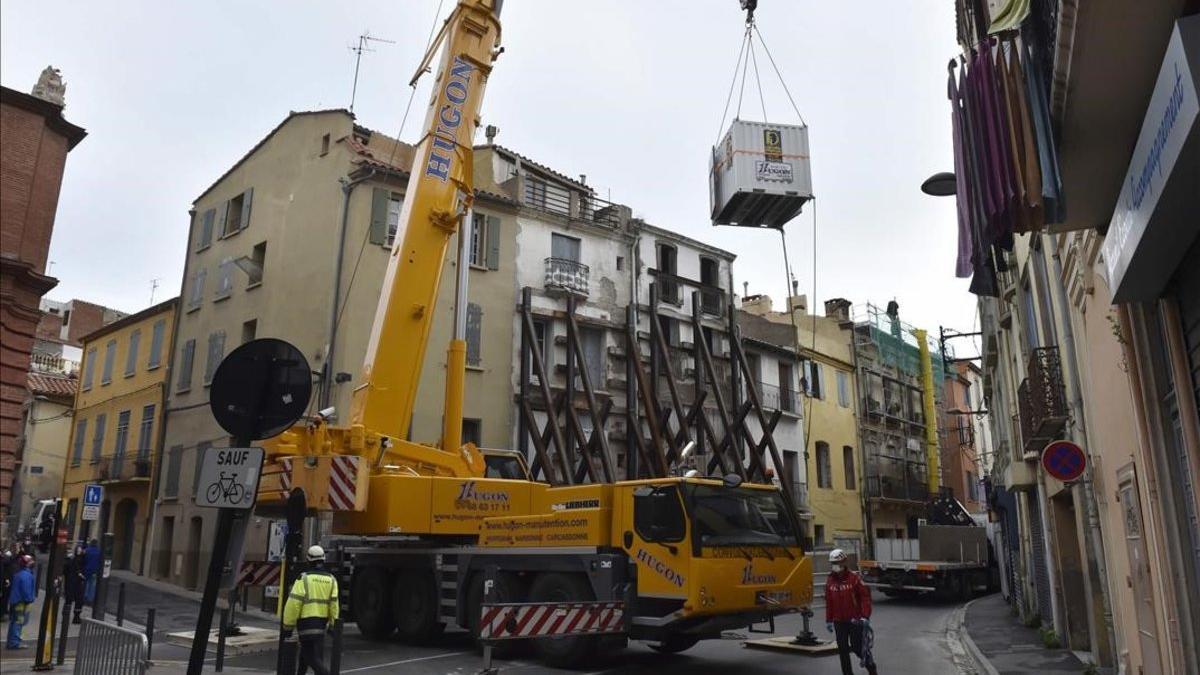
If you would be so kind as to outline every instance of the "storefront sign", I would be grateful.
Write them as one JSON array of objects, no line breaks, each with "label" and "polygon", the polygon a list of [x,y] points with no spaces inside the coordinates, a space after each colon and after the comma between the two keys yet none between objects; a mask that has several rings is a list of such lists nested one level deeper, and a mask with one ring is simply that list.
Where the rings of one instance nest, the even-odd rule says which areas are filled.
[{"label": "storefront sign", "polygon": [[[1200,102],[1197,92],[1200,75],[1189,65],[1189,52],[1200,50],[1200,16],[1177,21],[1157,80],[1103,246],[1109,284],[1116,301],[1150,299],[1159,291],[1200,228],[1200,219],[1175,212],[1188,210],[1188,199],[1195,203],[1194,185],[1176,185],[1189,179],[1186,175],[1169,187],[1173,169],[1182,163],[1195,162],[1200,151],[1188,140],[1200,135]],[[1175,200],[1162,198],[1169,191],[1181,191],[1182,204]]]}]

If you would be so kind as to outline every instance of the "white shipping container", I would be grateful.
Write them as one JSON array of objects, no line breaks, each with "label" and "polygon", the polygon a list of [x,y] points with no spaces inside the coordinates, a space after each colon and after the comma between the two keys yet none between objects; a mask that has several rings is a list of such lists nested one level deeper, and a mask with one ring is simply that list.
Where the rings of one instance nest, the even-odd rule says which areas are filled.
[{"label": "white shipping container", "polygon": [[735,119],[720,144],[713,148],[710,164],[710,201],[713,224],[779,228],[799,214],[803,205],[812,198],[811,177],[807,126],[771,124]]}]

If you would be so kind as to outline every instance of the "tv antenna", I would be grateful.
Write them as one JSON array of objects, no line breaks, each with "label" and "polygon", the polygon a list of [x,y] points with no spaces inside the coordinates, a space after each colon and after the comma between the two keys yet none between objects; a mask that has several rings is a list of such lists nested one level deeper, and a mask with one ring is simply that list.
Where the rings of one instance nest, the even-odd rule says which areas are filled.
[{"label": "tv antenna", "polygon": [[352,95],[349,110],[353,113],[356,96],[357,84],[362,56],[364,52],[373,52],[369,45],[372,42],[379,42],[389,44],[396,44],[396,42],[391,40],[370,36],[369,31],[365,31],[358,37],[358,45],[354,47],[350,47],[350,50],[356,53],[356,61],[352,91]]},{"label": "tv antenna", "polygon": [[156,291],[159,286],[160,278],[153,278],[151,281],[150,304],[153,305]]}]

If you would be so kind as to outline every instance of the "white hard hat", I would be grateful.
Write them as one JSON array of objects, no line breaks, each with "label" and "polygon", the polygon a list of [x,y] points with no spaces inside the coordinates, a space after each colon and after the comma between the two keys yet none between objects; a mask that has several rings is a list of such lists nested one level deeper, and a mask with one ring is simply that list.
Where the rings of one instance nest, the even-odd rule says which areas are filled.
[{"label": "white hard hat", "polygon": [[307,559],[310,561],[323,561],[325,557],[325,551],[320,545],[313,545],[307,549]]},{"label": "white hard hat", "polygon": [[846,554],[842,549],[838,548],[839,549],[833,549],[829,554],[829,562],[833,563],[837,563],[844,562],[847,558]]}]

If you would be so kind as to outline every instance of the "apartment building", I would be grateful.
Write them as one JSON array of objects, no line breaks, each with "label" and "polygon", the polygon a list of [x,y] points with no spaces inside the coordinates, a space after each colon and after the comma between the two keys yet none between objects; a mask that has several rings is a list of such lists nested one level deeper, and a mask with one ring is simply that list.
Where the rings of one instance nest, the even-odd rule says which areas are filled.
[{"label": "apartment building", "polygon": [[940,483],[971,513],[983,511],[982,477],[971,403],[971,381],[967,376],[967,363],[961,362],[946,368],[942,386],[941,404],[938,408],[939,415],[938,434],[940,450]]},{"label": "apartment building", "polygon": [[[1126,672],[1197,672],[1200,668],[1196,636],[1200,630],[1200,505],[1200,414],[1196,405],[1200,343],[1200,237],[1200,193],[1195,188],[1197,152],[1200,20],[1186,3],[1167,2],[1116,15],[1044,1],[1022,23],[1018,44],[1026,66],[1041,81],[1053,134],[1041,155],[1069,207],[1032,232],[1016,234],[1011,250],[992,249],[995,292],[985,286],[978,303],[984,340],[983,385],[995,448],[989,504],[1002,530],[1009,600],[1023,617],[1054,629],[1063,642],[1098,665]],[[1061,437],[1078,443],[1087,454],[1087,469],[1081,479],[1066,485],[1045,474],[1038,462],[1047,443]],[[958,6],[960,42],[967,46],[986,33],[987,17],[975,17]]]},{"label": "apartment building", "polygon": [[[811,538],[812,507],[809,499],[808,474],[803,455],[805,446],[803,409],[801,398],[801,358],[796,349],[796,334],[790,325],[771,321],[767,318],[738,309],[735,316],[750,375],[742,387],[753,387],[767,414],[779,416],[772,433],[779,450],[782,470],[790,479],[786,484],[793,486],[793,501],[799,506],[804,539]],[[763,425],[755,415],[747,420],[753,434],[763,434]],[[772,469],[777,470],[772,459]]]},{"label": "apartment building", "polygon": [[[166,387],[168,381],[178,298],[173,298],[109,324],[83,337],[83,361],[72,413],[69,445],[65,446],[65,465],[61,495],[65,502],[65,519],[70,538],[87,539],[109,532],[114,533],[113,567],[141,572],[152,508],[152,486],[160,456]],[[98,521],[85,521],[80,518],[82,496],[86,484],[100,483],[105,488]]]},{"label": "apartment building", "polygon": [[54,368],[47,358],[39,359],[35,350],[31,362],[32,371],[27,374],[27,395],[21,411],[22,430],[17,439],[18,462],[13,483],[8,525],[9,531],[15,532],[25,527],[38,500],[58,498],[62,485],[64,462],[71,432],[71,416],[78,383],[76,373]]},{"label": "apartment building", "polygon": [[804,419],[804,464],[810,520],[804,522],[815,548],[837,547],[863,553],[866,540],[863,515],[863,460],[858,434],[858,408],[849,301],[835,298],[826,302],[824,315],[809,312],[805,295],[795,295],[788,299],[793,316],[773,310],[770,296],[749,294],[742,302],[741,310],[795,330],[800,350],[799,376],[800,412]]}]

